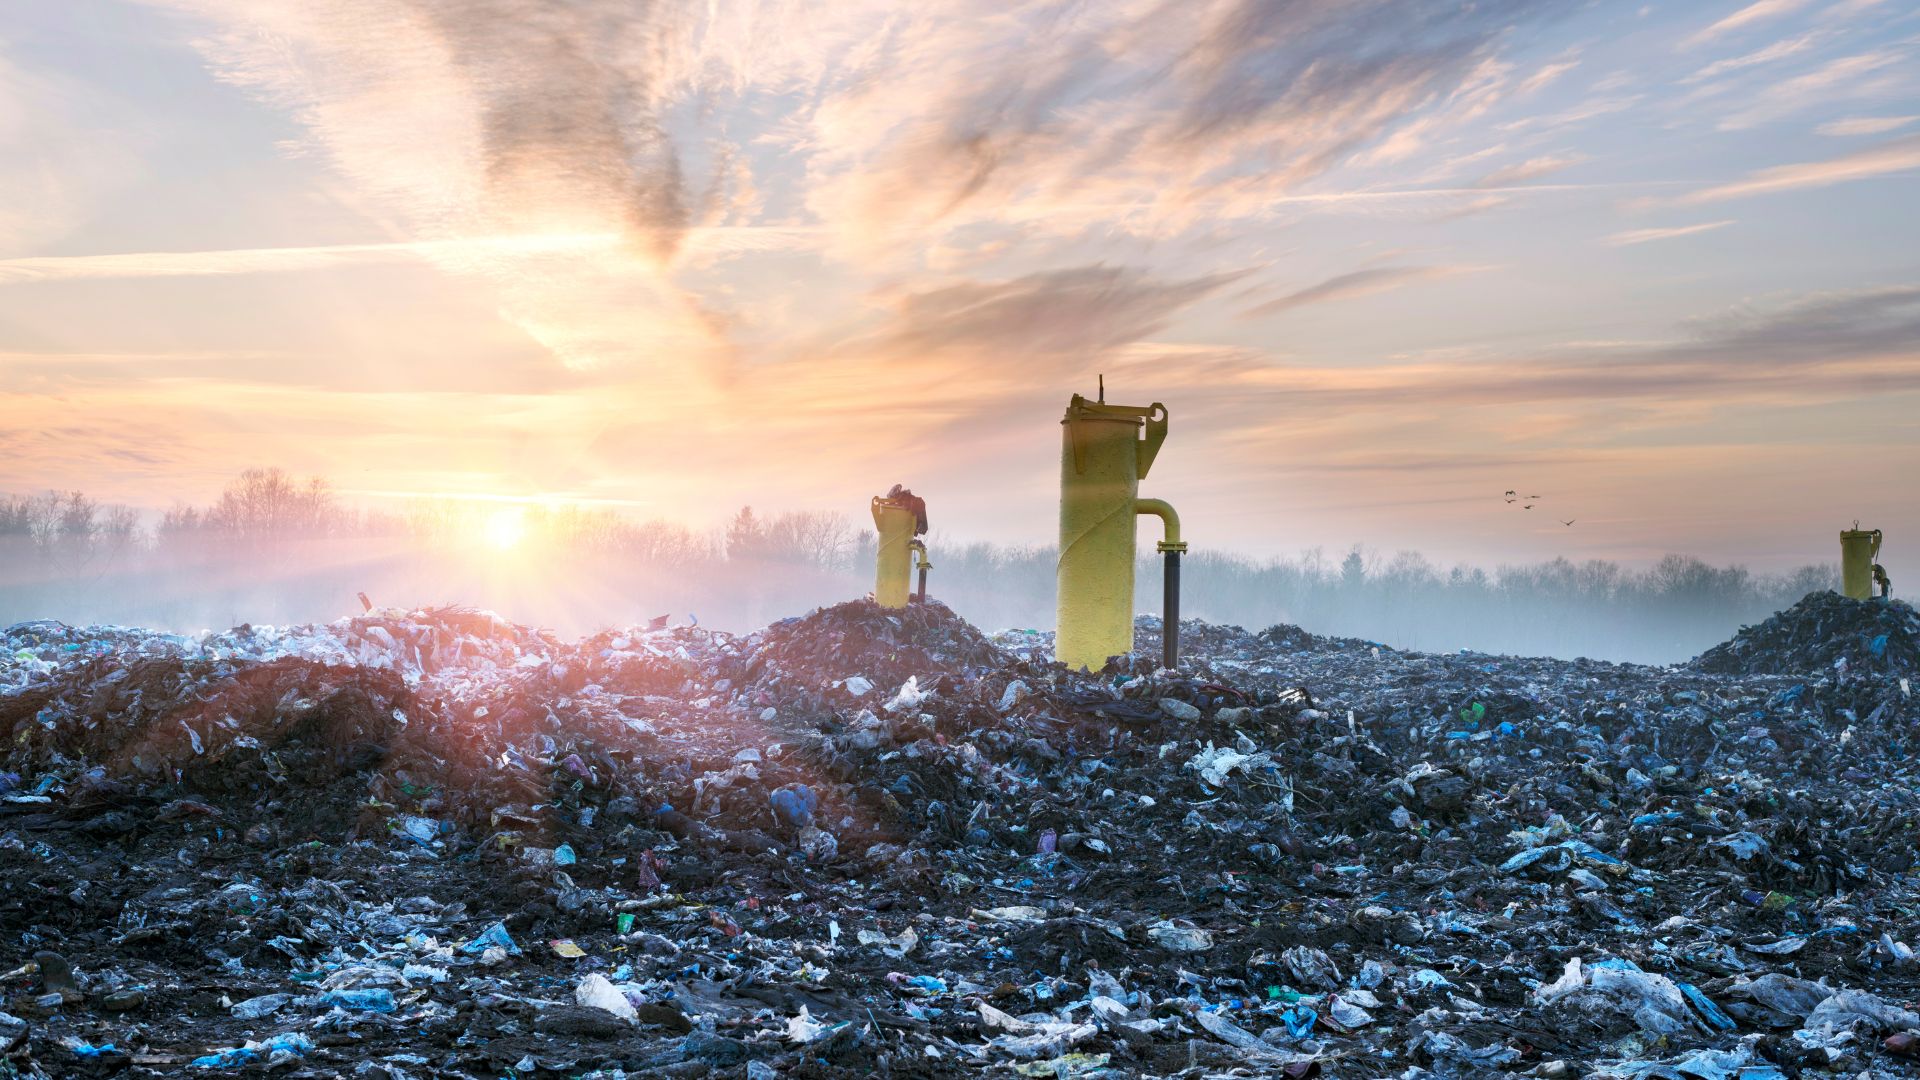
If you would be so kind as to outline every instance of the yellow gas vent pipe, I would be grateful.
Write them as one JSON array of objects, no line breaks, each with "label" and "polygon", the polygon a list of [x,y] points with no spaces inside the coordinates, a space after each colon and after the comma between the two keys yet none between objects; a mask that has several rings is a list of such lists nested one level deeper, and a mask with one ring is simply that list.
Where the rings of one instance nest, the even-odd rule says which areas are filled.
[{"label": "yellow gas vent pipe", "polygon": [[1180,538],[1177,514],[1165,501],[1138,499],[1138,482],[1146,476],[1167,434],[1167,409],[1159,402],[1143,407],[1106,404],[1103,389],[1100,401],[1073,395],[1062,421],[1063,430],[1055,656],[1072,669],[1100,669],[1111,656],[1130,654],[1133,646],[1133,604],[1137,516],[1145,512],[1162,516],[1168,532],[1159,549],[1168,555],[1170,608],[1165,660],[1168,667],[1177,662],[1178,554],[1186,548]]},{"label": "yellow gas vent pipe", "polygon": [[1163,577],[1163,668],[1176,669],[1179,652],[1180,557],[1189,547],[1182,539],[1178,514],[1170,504],[1160,499],[1142,498],[1135,501],[1136,515],[1156,515],[1162,519],[1163,535],[1155,549],[1164,555]]},{"label": "yellow gas vent pipe", "polygon": [[897,483],[887,494],[872,498],[871,510],[877,533],[875,600],[882,607],[896,609],[905,608],[909,601],[912,555],[916,550],[920,553],[921,591],[924,599],[925,570],[929,568],[924,545],[916,536],[927,529],[925,502]]},{"label": "yellow gas vent pipe", "polygon": [[917,538],[910,542],[910,549],[917,553],[918,587],[916,597],[917,602],[925,603],[927,599],[927,583],[928,573],[932,567],[925,543]]},{"label": "yellow gas vent pipe", "polygon": [[1872,597],[1874,584],[1883,583],[1883,592],[1888,585],[1884,569],[1876,562],[1883,538],[1881,530],[1861,530],[1856,520],[1853,528],[1840,533],[1842,560],[1842,583],[1844,595],[1857,600],[1866,600]]}]

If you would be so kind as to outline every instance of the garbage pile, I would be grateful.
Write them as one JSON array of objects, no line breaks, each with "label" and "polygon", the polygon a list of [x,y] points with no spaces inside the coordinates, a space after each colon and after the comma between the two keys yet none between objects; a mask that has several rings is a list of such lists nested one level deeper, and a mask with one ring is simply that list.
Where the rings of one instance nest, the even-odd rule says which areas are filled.
[{"label": "garbage pile", "polygon": [[1141,619],[1137,653],[1090,674],[1051,664],[1043,632],[983,635],[936,602],[895,612],[857,601],[738,636],[691,628],[614,630],[574,643],[465,608],[378,612],[321,626],[245,628],[197,639],[129,629],[21,624],[0,642],[0,1067],[22,1076],[674,1077],[1335,1075],[1749,1078],[1920,1072],[1920,881],[1914,867],[1920,760],[1909,684],[1865,665],[1753,673],[1395,650],[1372,643],[1183,622],[1191,653],[1177,672],[1156,669],[1158,624]]},{"label": "garbage pile", "polygon": [[1818,591],[1755,626],[1745,627],[1733,638],[1696,657],[1690,665],[1698,670],[1726,674],[1807,673],[1833,670],[1843,677],[1848,671],[1909,677],[1920,676],[1920,613],[1905,601],[1883,599],[1855,600],[1832,591]]}]

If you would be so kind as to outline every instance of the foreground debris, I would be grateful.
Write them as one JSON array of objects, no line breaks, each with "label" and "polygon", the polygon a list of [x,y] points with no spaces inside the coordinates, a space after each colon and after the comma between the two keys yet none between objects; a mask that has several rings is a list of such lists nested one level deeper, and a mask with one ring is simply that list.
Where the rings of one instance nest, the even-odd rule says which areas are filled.
[{"label": "foreground debris", "polygon": [[[1159,626],[1143,618],[1137,656],[1090,675],[1049,664],[1046,634],[983,635],[935,603],[889,613],[865,601],[822,610],[742,638],[689,629],[612,631],[574,644],[467,609],[381,611],[319,627],[245,627],[203,639],[36,622],[6,630],[0,661],[0,993],[0,1054],[20,1076],[527,1076],[1204,1075],[1747,1077],[1913,1072],[1920,1049],[1914,707],[1902,675],[1821,652],[1855,650],[1854,614],[1813,598],[1686,669],[1412,652],[1303,632],[1182,624],[1191,661],[1178,672],[1153,671]],[[1717,654],[1768,661],[1786,648],[1821,663],[1721,675]]]}]

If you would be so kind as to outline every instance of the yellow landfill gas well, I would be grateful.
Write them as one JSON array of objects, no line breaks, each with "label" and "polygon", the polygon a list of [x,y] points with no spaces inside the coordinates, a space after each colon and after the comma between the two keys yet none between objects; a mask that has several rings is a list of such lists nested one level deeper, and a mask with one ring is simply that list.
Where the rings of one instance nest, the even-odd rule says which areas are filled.
[{"label": "yellow landfill gas well", "polygon": [[1840,532],[1842,559],[1842,582],[1844,595],[1853,599],[1866,600],[1873,596],[1872,567],[1878,556],[1882,540],[1881,530],[1862,530],[1857,527]]},{"label": "yellow landfill gas well", "polygon": [[1139,408],[1090,401],[1077,394],[1072,397],[1063,421],[1055,657],[1072,669],[1100,669],[1109,656],[1132,652],[1138,482],[1147,474],[1167,432],[1167,411],[1161,403]]},{"label": "yellow landfill gas well", "polygon": [[880,606],[888,608],[905,608],[909,600],[911,571],[915,541],[916,516],[911,508],[881,497],[872,499],[872,513],[878,536],[875,600]]}]

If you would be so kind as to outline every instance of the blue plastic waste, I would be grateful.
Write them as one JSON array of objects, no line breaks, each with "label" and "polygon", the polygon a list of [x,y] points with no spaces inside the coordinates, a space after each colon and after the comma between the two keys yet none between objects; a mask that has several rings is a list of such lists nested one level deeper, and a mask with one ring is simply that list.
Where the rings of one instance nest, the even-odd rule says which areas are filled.
[{"label": "blue plastic waste", "polygon": [[282,1051],[287,1051],[303,1056],[315,1049],[312,1041],[303,1033],[291,1032],[273,1036],[267,1040],[256,1042],[251,1041],[243,1046],[223,1049],[195,1059],[190,1063],[196,1068],[235,1068]]},{"label": "blue plastic waste", "polygon": [[503,922],[496,922],[460,948],[460,952],[467,955],[478,955],[485,952],[487,948],[496,946],[505,949],[510,955],[521,955],[521,950],[512,939]]},{"label": "blue plastic waste", "polygon": [[1294,1005],[1281,1014],[1281,1018],[1290,1036],[1297,1039],[1305,1038],[1311,1033],[1318,1018],[1314,1010],[1303,1005]]},{"label": "blue plastic waste", "polygon": [[1723,1031],[1732,1031],[1738,1026],[1720,1007],[1694,986],[1688,983],[1678,983],[1679,987],[1686,999],[1709,1025]]},{"label": "blue plastic waste", "polygon": [[772,810],[776,819],[781,823],[796,828],[803,828],[813,824],[815,812],[818,805],[818,796],[809,785],[801,784],[790,784],[773,792],[771,796]]},{"label": "blue plastic waste", "polygon": [[383,988],[365,988],[361,989],[333,990],[319,995],[319,1003],[353,1011],[392,1012],[395,1007],[395,1001],[390,990]]}]

